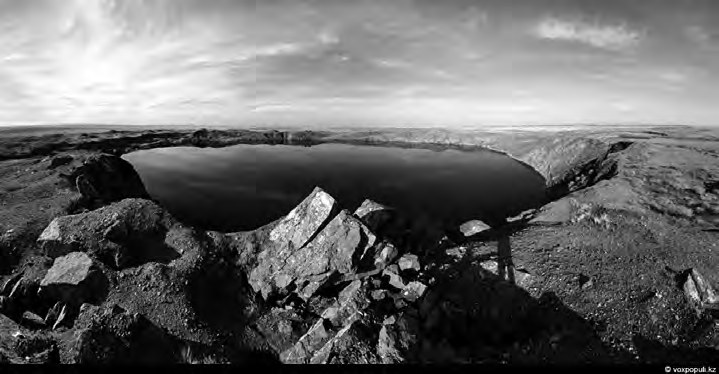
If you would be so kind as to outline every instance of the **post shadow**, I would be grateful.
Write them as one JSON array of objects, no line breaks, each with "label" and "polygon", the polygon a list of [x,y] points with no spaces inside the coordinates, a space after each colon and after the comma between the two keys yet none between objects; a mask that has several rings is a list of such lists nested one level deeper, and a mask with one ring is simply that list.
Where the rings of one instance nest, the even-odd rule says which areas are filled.
[{"label": "post shadow", "polygon": [[515,280],[514,267],[512,259],[510,239],[509,233],[504,233],[498,238],[497,245],[497,252],[498,274],[500,278],[505,279],[512,284],[516,284]]}]

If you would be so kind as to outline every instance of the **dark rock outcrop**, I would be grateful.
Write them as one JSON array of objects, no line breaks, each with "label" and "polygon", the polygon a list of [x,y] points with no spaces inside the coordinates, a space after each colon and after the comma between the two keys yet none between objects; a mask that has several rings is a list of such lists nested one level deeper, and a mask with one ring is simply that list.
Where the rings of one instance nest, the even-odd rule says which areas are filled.
[{"label": "dark rock outcrop", "polygon": [[112,202],[127,198],[148,198],[149,196],[139,176],[132,165],[118,156],[103,154],[89,156],[81,166],[74,171],[70,177],[74,182],[78,191],[82,196],[81,205],[93,208]]}]

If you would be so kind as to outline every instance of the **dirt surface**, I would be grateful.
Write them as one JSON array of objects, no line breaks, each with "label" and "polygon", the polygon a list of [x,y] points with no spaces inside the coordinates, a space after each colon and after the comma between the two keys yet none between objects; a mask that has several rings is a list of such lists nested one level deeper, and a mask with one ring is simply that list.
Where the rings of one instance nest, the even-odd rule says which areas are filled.
[{"label": "dirt surface", "polygon": [[[387,130],[329,132],[168,130],[27,135],[0,133],[0,285],[13,285],[18,303],[13,310],[0,309],[0,362],[93,362],[109,356],[144,362],[133,347],[119,353],[75,352],[79,340],[107,339],[149,326],[159,329],[154,336],[136,338],[168,348],[156,355],[172,362],[247,362],[251,360],[277,361],[280,354],[308,331],[311,319],[298,310],[277,308],[264,302],[246,283],[246,274],[229,262],[234,258],[214,249],[229,238],[198,232],[179,223],[165,223],[162,241],[176,243],[182,256],[166,261],[146,261],[119,269],[101,263],[110,288],[98,306],[82,309],[74,323],[55,329],[32,327],[20,316],[28,309],[43,315],[52,305],[30,296],[55,260],[37,240],[54,218],[70,214],[84,214],[130,196],[101,197],[90,194],[77,181],[78,171],[100,152],[117,155],[138,149],[183,145],[222,146],[243,143],[315,143],[331,141],[408,146],[486,147],[507,153],[534,168],[545,177],[552,201],[525,219],[502,225],[418,255],[427,272],[429,291],[419,303],[421,332],[413,350],[421,362],[581,363],[672,363],[705,365],[719,361],[719,301],[709,296],[719,285],[719,142],[717,131],[681,127],[661,128],[589,128],[565,131],[506,131]],[[698,300],[686,289],[693,268],[706,282]],[[392,337],[392,332],[377,336],[347,327],[349,342]],[[286,335],[273,337],[262,332],[288,325]],[[344,335],[338,333],[332,344],[343,348]],[[372,325],[363,320],[347,326]],[[9,301],[11,289],[0,292]],[[352,355],[333,359],[341,363]]]}]

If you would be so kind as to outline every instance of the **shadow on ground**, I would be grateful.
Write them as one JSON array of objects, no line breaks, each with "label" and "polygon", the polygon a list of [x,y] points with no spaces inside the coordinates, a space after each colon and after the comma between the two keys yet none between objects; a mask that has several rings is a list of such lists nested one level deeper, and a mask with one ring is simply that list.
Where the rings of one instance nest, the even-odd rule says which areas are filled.
[{"label": "shadow on ground", "polygon": [[466,255],[440,274],[427,302],[432,303],[423,327],[423,338],[435,344],[439,343],[445,350],[433,350],[444,353],[432,356],[432,349],[427,349],[428,361],[438,362],[457,361],[463,362],[510,363],[530,364],[537,363],[613,363],[630,362],[632,356],[626,352],[617,351],[604,344],[597,335],[595,326],[563,304],[554,293],[546,292],[536,299],[523,289],[512,283],[514,279],[509,240],[507,236],[498,242],[503,265],[499,266],[500,276],[481,267],[481,262],[491,258],[472,258]]},{"label": "shadow on ground", "polygon": [[[468,250],[459,258],[440,253],[432,262],[439,264],[453,264],[442,271],[437,272],[437,283],[430,292],[434,297],[428,295],[437,316],[426,318],[425,335],[432,341],[445,341],[445,355],[430,359],[437,362],[449,361],[530,364],[540,363],[563,364],[620,364],[624,363],[687,364],[704,364],[716,362],[719,353],[717,349],[667,345],[637,334],[632,337],[633,352],[628,352],[602,340],[600,336],[605,329],[604,322],[586,319],[566,305],[555,293],[547,291],[531,294],[524,289],[512,262],[511,236],[526,227],[526,222],[517,222],[484,232],[467,239],[462,243],[466,246],[482,242],[497,242],[496,252],[477,255]],[[490,271],[481,264],[496,260],[496,271]]]}]

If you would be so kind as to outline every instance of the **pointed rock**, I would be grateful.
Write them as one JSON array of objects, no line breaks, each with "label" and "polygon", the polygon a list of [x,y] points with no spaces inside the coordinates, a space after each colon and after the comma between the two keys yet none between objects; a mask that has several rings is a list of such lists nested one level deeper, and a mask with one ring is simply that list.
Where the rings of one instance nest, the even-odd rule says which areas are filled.
[{"label": "pointed rock", "polygon": [[[265,299],[271,294],[284,290],[293,283],[298,286],[298,295],[306,300],[336,273],[342,275],[355,274],[361,259],[375,243],[376,238],[363,223],[343,210],[335,217],[303,247],[295,248],[292,240],[282,246],[271,246],[260,254],[256,266],[250,272],[249,281],[255,292],[260,292]],[[329,201],[330,197],[322,192],[314,194],[313,200]],[[326,207],[328,213],[331,209],[331,205],[315,203]],[[285,239],[277,238],[277,242],[282,243]],[[296,242],[302,244],[304,238]],[[293,211],[295,215],[300,213]],[[303,204],[307,206],[314,204]]]},{"label": "pointed rock", "polygon": [[10,277],[5,281],[0,289],[0,295],[9,295],[15,285],[19,282],[22,277],[22,273],[18,273]]},{"label": "pointed rock", "polygon": [[38,238],[37,241],[42,247],[47,255],[51,257],[55,257],[63,255],[73,251],[74,247],[76,247],[77,242],[72,240],[72,238],[64,238],[62,232],[63,232],[61,227],[68,221],[65,217],[57,217],[51,221],[49,225],[45,228]]},{"label": "pointed rock", "polygon": [[697,269],[691,269],[683,288],[687,296],[692,302],[696,304],[699,309],[704,309],[719,310],[719,294]]},{"label": "pointed rock", "polygon": [[341,291],[335,303],[323,311],[320,318],[315,323],[293,346],[281,354],[281,360],[285,363],[326,363],[327,356],[333,345],[332,340],[339,336],[360,317],[362,312],[371,302],[367,297],[367,286],[360,279],[351,283]]},{"label": "pointed rock", "polygon": [[315,364],[375,364],[382,363],[376,351],[371,344],[377,339],[376,324],[363,321],[358,313],[331,339],[311,358],[310,363]]},{"label": "pointed rock", "polygon": [[356,280],[351,283],[342,290],[339,295],[336,303],[328,308],[322,313],[321,317],[329,322],[333,326],[337,327],[346,325],[349,318],[357,312],[366,308],[371,303],[367,296],[367,285],[360,280]]},{"label": "pointed rock", "polygon": [[303,247],[315,234],[325,222],[329,219],[335,208],[336,202],[334,198],[318,187],[275,226],[270,233],[270,240],[274,242],[280,247],[291,246],[292,249],[298,249]]},{"label": "pointed rock", "polygon": [[60,327],[65,325],[68,313],[67,310],[67,304],[64,304],[61,309],[55,321],[53,324],[52,329],[55,330]]},{"label": "pointed rock", "polygon": [[332,333],[326,329],[324,319],[319,319],[299,340],[295,345],[280,354],[280,360],[286,364],[303,364],[308,363],[316,351],[320,349],[325,343],[331,339]]},{"label": "pointed rock", "polygon": [[393,328],[384,325],[380,331],[378,344],[377,348],[377,352],[383,364],[395,364],[405,362],[404,358],[397,347],[399,338]]},{"label": "pointed rock", "polygon": [[57,320],[61,310],[62,310],[62,303],[58,302],[53,306],[53,307],[49,309],[44,320],[45,324],[48,326],[53,326],[54,324]]}]

